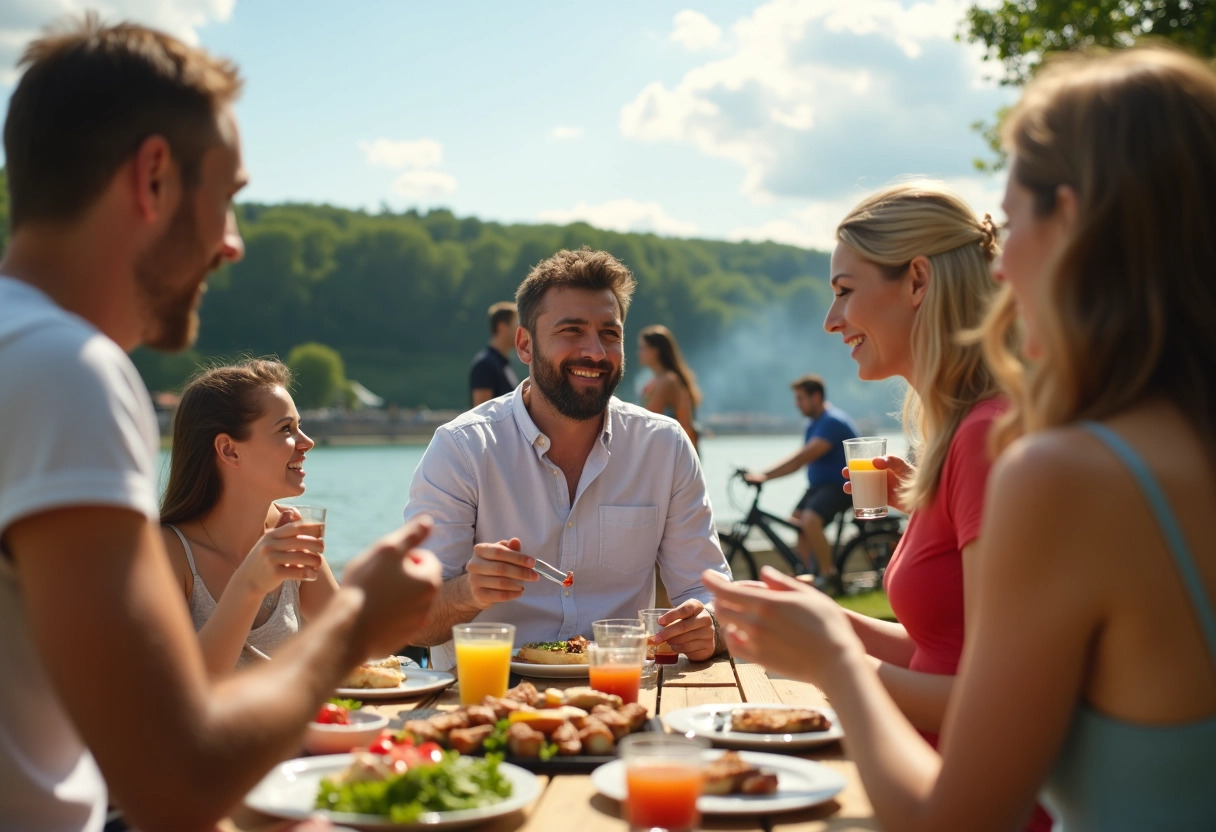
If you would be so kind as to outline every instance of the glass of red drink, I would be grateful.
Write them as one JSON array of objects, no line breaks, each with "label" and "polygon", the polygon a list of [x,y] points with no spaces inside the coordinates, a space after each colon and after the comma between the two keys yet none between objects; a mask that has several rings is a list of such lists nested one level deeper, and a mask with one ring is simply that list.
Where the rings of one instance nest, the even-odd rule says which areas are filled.
[{"label": "glass of red drink", "polygon": [[590,684],[593,689],[606,693],[619,695],[624,703],[637,702],[645,656],[644,641],[639,637],[638,644],[607,646],[594,643],[589,646],[588,651]]},{"label": "glass of red drink", "polygon": [[[648,637],[652,637],[659,633],[663,628],[658,619],[665,614],[671,611],[671,608],[654,608],[639,611],[639,616]],[[658,664],[675,664],[679,657],[666,642],[656,644],[652,643],[648,644],[647,658],[652,659]]]},{"label": "glass of red drink", "polygon": [[702,771],[707,762],[705,753],[710,744],[706,739],[667,734],[635,734],[622,738],[617,747],[625,766],[627,794],[625,804],[625,814],[631,830],[645,830],[649,832],[690,832],[699,826],[701,816],[696,805],[702,791]]}]

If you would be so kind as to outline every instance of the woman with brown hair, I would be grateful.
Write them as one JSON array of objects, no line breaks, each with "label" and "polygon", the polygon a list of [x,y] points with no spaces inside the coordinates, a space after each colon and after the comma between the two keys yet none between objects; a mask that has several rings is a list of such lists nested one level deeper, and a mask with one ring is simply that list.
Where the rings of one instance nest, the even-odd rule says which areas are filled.
[{"label": "woman with brown hair", "polygon": [[676,419],[684,429],[696,450],[700,436],[695,421],[696,408],[701,404],[701,393],[697,385],[695,375],[684,361],[675,338],[667,327],[660,325],[652,325],[644,328],[639,332],[638,351],[639,363],[651,370],[654,376],[642,391],[643,404],[648,410],[669,415]]},{"label": "woman with brown hair", "polygon": [[276,360],[248,360],[237,364],[205,370],[186,384],[175,418],[169,480],[161,506],[162,535],[199,636],[209,671],[217,676],[242,665],[265,659],[297,631],[303,621],[317,614],[337,590],[337,583],[323,555],[323,523],[303,521],[293,508],[274,504],[277,499],[304,494],[304,457],[315,444],[301,429],[298,413],[289,393],[290,369]]},{"label": "woman with brown hair", "polygon": [[[1060,830],[1137,829],[1216,830],[1216,792],[1210,787],[1216,737],[1216,382],[1216,75],[1208,64],[1171,50],[1151,49],[1052,61],[1029,85],[1002,129],[1012,162],[1003,203],[1008,233],[995,273],[1008,287],[985,324],[985,349],[1012,402],[994,437],[1002,452],[991,474],[962,663],[948,707],[939,755],[916,733],[888,695],[844,613],[827,599],[770,570],[762,575],[769,588],[732,585],[706,573],[733,652],[776,671],[815,681],[828,693],[849,737],[849,746],[884,828],[996,830],[1015,826],[1040,791]],[[1005,341],[1011,329],[1020,329],[1023,354],[1011,353]]]}]

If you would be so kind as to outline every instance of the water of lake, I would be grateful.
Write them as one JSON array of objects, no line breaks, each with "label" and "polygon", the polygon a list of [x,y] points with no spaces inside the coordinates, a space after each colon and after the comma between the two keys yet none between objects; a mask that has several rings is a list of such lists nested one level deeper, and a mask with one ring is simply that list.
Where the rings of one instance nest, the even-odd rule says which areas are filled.
[{"label": "water of lake", "polygon": [[[328,508],[326,538],[328,559],[339,577],[345,564],[371,542],[400,523],[411,478],[425,448],[425,444],[370,446],[318,446],[306,455],[307,493],[296,502],[323,505]],[[780,436],[728,436],[704,438],[701,443],[701,460],[716,521],[720,524],[730,522],[742,515],[750,505],[751,491],[737,482],[729,483],[736,468],[758,469],[770,466],[797,450],[801,443],[801,435]],[[766,484],[762,506],[780,515],[790,511],[807,488],[805,474],[800,472]],[[903,453],[906,444],[901,436],[889,436],[889,453]],[[168,471],[168,452],[161,452],[162,487]]]}]

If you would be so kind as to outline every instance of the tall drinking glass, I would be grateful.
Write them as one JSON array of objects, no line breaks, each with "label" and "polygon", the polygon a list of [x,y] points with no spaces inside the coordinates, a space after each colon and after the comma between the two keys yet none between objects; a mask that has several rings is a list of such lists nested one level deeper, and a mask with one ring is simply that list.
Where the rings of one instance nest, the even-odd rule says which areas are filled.
[{"label": "tall drinking glass", "polygon": [[645,643],[646,632],[640,619],[601,619],[592,623],[592,628],[594,641],[602,646],[632,646]]},{"label": "tall drinking glass", "polygon": [[515,635],[515,625],[502,623],[467,623],[453,626],[452,631],[456,657],[460,701],[462,705],[480,704],[485,696],[502,697],[507,690],[511,657]]},{"label": "tall drinking glass", "polygon": [[850,478],[855,519],[870,519],[886,517],[888,513],[887,482],[887,471],[875,469],[873,458],[886,456],[886,437],[862,437],[843,441],[844,451]]},{"label": "tall drinking glass", "polygon": [[625,767],[627,793],[624,812],[632,832],[693,832],[701,822],[697,804],[702,788],[702,770],[706,764],[705,751],[710,744],[706,739],[678,735],[649,733],[628,735],[620,740],[618,748]]}]

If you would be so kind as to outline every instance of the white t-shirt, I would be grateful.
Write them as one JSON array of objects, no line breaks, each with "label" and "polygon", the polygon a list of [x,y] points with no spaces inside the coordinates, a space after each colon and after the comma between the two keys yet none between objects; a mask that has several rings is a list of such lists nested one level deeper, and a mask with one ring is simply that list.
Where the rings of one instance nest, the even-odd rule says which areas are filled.
[{"label": "white t-shirt", "polygon": [[[158,433],[150,398],[136,370],[119,346],[82,319],[63,310],[42,292],[22,282],[0,276],[0,468],[0,537],[16,521],[48,510],[74,505],[108,505],[137,510],[155,522],[158,516],[155,467]],[[106,788],[96,765],[65,712],[31,642],[10,554],[0,549],[0,828],[7,830],[100,830],[105,819]]]}]

